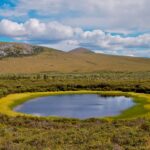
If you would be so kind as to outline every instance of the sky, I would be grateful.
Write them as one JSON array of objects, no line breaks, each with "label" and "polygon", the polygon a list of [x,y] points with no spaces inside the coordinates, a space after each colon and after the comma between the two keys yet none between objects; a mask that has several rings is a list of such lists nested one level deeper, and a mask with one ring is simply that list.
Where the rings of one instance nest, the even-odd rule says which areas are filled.
[{"label": "sky", "polygon": [[21,42],[50,47],[66,51],[79,47],[83,47],[88,48],[98,53],[102,53],[116,55],[120,55],[142,57],[150,57],[150,0],[0,0],[0,41],[13,42]]}]

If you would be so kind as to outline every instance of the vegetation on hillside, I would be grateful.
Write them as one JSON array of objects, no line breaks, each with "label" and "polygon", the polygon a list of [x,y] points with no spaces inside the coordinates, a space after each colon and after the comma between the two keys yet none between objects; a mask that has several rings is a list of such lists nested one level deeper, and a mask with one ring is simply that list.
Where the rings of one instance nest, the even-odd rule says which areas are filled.
[{"label": "vegetation on hillside", "polygon": [[[4,59],[0,59],[0,73],[6,74],[7,73],[29,73],[27,74],[36,73],[47,73],[51,72],[70,73],[86,73],[104,71],[122,71],[122,72],[126,71],[133,72],[146,71],[150,71],[150,59],[146,58],[138,58],[119,56],[115,56],[102,54],[98,54],[90,51],[86,49],[77,49],[73,51],[69,52],[65,52],[56,50],[49,48],[47,48],[36,46],[17,44],[10,46],[14,43],[7,43],[5,48],[0,43],[0,57],[2,54],[3,58]],[[3,57],[5,56],[6,58]]]}]

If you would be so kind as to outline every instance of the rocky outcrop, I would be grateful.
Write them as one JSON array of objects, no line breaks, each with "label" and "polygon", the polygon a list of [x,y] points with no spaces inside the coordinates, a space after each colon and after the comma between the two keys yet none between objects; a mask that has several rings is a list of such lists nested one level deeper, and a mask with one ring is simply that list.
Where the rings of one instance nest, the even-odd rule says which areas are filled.
[{"label": "rocky outcrop", "polygon": [[38,53],[44,50],[43,49],[43,48],[39,46],[34,46],[27,44],[11,43],[4,42],[0,42],[0,55],[1,59],[3,57],[12,57],[10,56],[14,57],[21,56],[33,55]]}]

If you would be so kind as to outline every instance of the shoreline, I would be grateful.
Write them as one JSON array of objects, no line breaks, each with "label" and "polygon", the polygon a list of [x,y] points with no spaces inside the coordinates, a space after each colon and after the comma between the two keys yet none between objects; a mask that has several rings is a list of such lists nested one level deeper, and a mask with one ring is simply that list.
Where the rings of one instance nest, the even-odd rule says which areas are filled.
[{"label": "shoreline", "polygon": [[[19,105],[34,98],[48,96],[54,95],[71,94],[98,94],[106,96],[125,96],[133,98],[133,100],[136,104],[132,107],[124,111],[119,115],[113,117],[95,118],[98,119],[127,119],[141,117],[146,116],[150,116],[149,111],[150,113],[150,94],[146,94],[130,92],[112,91],[91,91],[84,90],[80,91],[72,91],[46,92],[41,92],[25,93],[11,94],[4,97],[0,99],[0,113],[7,115],[16,117],[17,116],[21,116],[38,117],[36,116],[13,111],[14,108]],[[47,117],[40,117],[43,118],[55,119],[64,118],[62,117],[55,117],[49,116]],[[66,118],[69,119],[74,119],[72,118]]]}]

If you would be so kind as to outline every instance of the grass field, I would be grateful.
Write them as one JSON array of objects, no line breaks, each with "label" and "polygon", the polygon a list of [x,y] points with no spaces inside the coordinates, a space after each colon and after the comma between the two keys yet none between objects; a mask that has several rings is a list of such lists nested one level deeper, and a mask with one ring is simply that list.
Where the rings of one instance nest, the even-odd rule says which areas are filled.
[{"label": "grass field", "polygon": [[81,51],[67,53],[67,52],[58,51],[50,49],[42,52],[36,55],[23,57],[12,57],[4,58],[0,60],[0,72],[1,74],[12,73],[24,73],[28,74],[30,73],[51,72],[72,73],[81,73],[90,72],[109,71],[127,71],[131,72],[144,71],[150,71],[150,59],[142,58],[137,58],[118,56],[114,56],[101,54],[80,52]]},{"label": "grass field", "polygon": [[[2,98],[0,101],[0,149],[5,150],[38,150],[47,150],[51,149],[62,150],[68,149],[75,150],[81,149],[82,150],[89,150],[93,149],[98,150],[122,150],[126,149],[133,150],[150,150],[150,127],[149,108],[150,110],[149,101],[149,94],[133,93],[135,91],[146,93],[149,93],[150,89],[150,77],[149,72],[100,72],[98,73],[81,73],[62,74],[58,73],[26,74],[6,74],[0,75],[0,95]],[[137,103],[136,107],[123,112],[123,114],[112,119],[93,119],[95,118],[84,120],[59,118],[55,118],[31,117],[25,115],[17,116],[17,114],[11,110],[13,107],[35,96],[42,96],[44,91],[55,91],[58,95],[58,91],[72,91],[86,90],[99,91],[103,90],[108,91],[108,90],[119,90],[131,92],[132,90],[132,95]],[[30,95],[29,92],[33,93],[38,91],[39,93],[34,95]],[[20,93],[18,98],[16,93]],[[45,94],[51,94],[46,92]]]},{"label": "grass field", "polygon": [[22,149],[27,150],[50,150],[48,149],[57,150],[69,150],[67,149],[76,150],[89,150],[93,149],[96,150],[122,150],[126,149],[131,150],[150,150],[150,145],[149,143],[150,139],[150,119],[141,118],[129,120],[118,120],[112,121],[93,119],[81,121],[73,119],[71,120],[64,119],[50,120],[46,120],[41,118],[33,117],[35,118],[25,117],[11,117],[3,115],[0,115],[0,149],[9,150],[18,150]]}]

